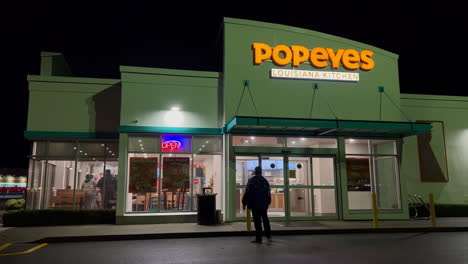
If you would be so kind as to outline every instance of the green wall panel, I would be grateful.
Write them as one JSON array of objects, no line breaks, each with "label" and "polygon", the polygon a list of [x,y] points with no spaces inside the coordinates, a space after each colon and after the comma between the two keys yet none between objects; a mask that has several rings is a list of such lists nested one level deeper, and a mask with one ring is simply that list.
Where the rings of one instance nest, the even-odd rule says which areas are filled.
[{"label": "green wall panel", "polygon": [[120,109],[120,80],[115,80],[103,79],[45,76],[28,76],[29,84],[29,102],[27,130],[32,131],[50,131],[73,132],[117,132]]},{"label": "green wall panel", "polygon": [[[252,94],[260,116],[271,117],[308,118],[312,100],[314,83],[319,83],[319,88],[316,93],[313,113],[312,117],[334,119],[333,111],[340,119],[363,120],[379,120],[380,96],[377,87],[384,86],[386,92],[395,103],[399,106],[399,87],[397,55],[365,44],[313,31],[279,25],[235,19],[225,19],[225,33],[224,84],[225,120],[228,121],[234,116],[240,99],[243,87],[243,80],[249,80]],[[355,49],[359,51],[369,49],[375,52],[373,58],[376,64],[375,68],[368,72],[357,70],[360,74],[360,81],[356,83],[321,81],[270,79],[269,74],[270,68],[280,68],[291,69],[290,65],[281,67],[275,65],[270,61],[266,61],[259,65],[253,65],[253,52],[250,45],[255,42],[265,43],[273,47],[279,44],[290,45],[301,45],[311,49],[315,47],[324,47],[336,49]],[[384,96],[382,100],[382,120],[402,121],[404,119],[395,106]],[[255,111],[247,91],[242,101],[238,116],[256,116]],[[315,70],[310,64],[304,63],[296,69]],[[340,67],[337,71],[346,72],[345,68]],[[332,71],[329,67],[322,71]]]},{"label": "green wall panel", "polygon": [[[213,128],[219,127],[220,123],[219,119],[218,92],[219,74],[189,71],[158,69],[150,69],[138,67],[122,67],[122,80],[123,84],[122,97],[121,126],[127,126],[131,125],[144,126],[174,127]],[[170,110],[172,106],[179,106],[180,110],[177,114]]]},{"label": "green wall panel", "polygon": [[[404,139],[402,167],[401,170],[407,180],[408,193],[421,195],[424,200],[428,201],[428,196],[431,192],[434,194],[436,203],[463,204],[468,203],[468,173],[468,163],[465,161],[468,156],[468,121],[465,120],[468,115],[468,99],[460,97],[444,96],[412,95],[402,94],[402,109],[414,120],[422,120],[443,121],[445,128],[445,136],[446,154],[448,169],[448,182],[422,182],[420,174],[417,137],[416,136]],[[444,155],[442,148],[435,148],[435,155],[439,157]],[[433,139],[437,136],[433,134]]]}]

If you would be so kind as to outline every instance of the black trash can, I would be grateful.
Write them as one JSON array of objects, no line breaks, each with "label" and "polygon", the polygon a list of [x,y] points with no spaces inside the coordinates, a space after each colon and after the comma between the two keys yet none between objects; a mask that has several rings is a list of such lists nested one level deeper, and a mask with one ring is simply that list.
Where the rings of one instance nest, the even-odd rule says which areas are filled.
[{"label": "black trash can", "polygon": [[200,225],[213,225],[217,224],[216,209],[216,193],[205,193],[204,190],[203,189],[203,194],[197,194],[197,200],[198,208],[197,223]]}]

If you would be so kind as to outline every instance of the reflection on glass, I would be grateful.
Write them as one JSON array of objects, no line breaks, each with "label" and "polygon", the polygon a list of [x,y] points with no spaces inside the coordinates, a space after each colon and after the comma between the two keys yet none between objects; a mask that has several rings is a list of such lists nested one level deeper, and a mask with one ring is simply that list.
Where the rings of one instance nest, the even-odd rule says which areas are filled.
[{"label": "reflection on glass", "polygon": [[249,136],[245,135],[247,136],[233,136],[233,146],[255,146],[276,147],[284,147],[285,145],[285,138],[283,137],[278,137],[256,136]]},{"label": "reflection on glass", "polygon": [[287,140],[287,146],[289,147],[310,148],[337,148],[337,140],[334,138],[321,138],[299,137],[288,137]]},{"label": "reflection on glass", "polygon": [[154,153],[159,151],[159,137],[155,136],[129,136],[128,143],[128,152],[147,153]]},{"label": "reflection on glass", "polygon": [[383,157],[375,158],[374,164],[375,168],[376,175],[377,197],[378,209],[397,209],[401,208],[398,189],[399,184],[396,177],[397,173],[396,167],[397,165],[397,159],[393,155],[388,157]]},{"label": "reflection on glass", "polygon": [[369,145],[369,140],[365,139],[357,139],[349,138],[345,140],[345,148],[346,154],[370,154]]}]

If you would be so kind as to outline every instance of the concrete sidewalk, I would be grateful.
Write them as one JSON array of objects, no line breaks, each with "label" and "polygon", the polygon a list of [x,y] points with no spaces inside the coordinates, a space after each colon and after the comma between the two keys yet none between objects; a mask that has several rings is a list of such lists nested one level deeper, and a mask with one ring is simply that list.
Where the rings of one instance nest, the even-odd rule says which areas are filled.
[{"label": "concrete sidewalk", "polygon": [[[66,242],[95,241],[129,240],[136,239],[181,238],[225,236],[246,236],[254,234],[246,231],[246,225],[243,221],[213,226],[204,226],[193,223],[175,224],[126,225],[93,225],[71,226],[60,226],[0,228],[0,245],[7,243],[24,243],[39,242],[43,243]],[[432,228],[430,220],[386,221],[380,221],[378,229],[373,228],[372,221],[297,221],[287,224],[283,222],[271,222],[273,235],[329,234],[344,233],[409,232],[437,232],[460,231],[468,231],[468,218],[437,218],[437,228]]]}]

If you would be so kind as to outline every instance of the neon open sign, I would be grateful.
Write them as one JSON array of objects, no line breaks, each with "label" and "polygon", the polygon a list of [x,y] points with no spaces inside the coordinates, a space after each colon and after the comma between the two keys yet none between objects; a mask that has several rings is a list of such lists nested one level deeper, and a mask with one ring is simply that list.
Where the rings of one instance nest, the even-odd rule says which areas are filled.
[{"label": "neon open sign", "polygon": [[162,135],[161,140],[161,151],[164,152],[191,152],[191,137],[189,136],[173,134],[168,134],[166,135]]},{"label": "neon open sign", "polygon": [[165,152],[177,151],[181,148],[182,144],[180,141],[174,140],[170,140],[168,141],[162,142],[161,148],[162,146],[162,151]]}]

